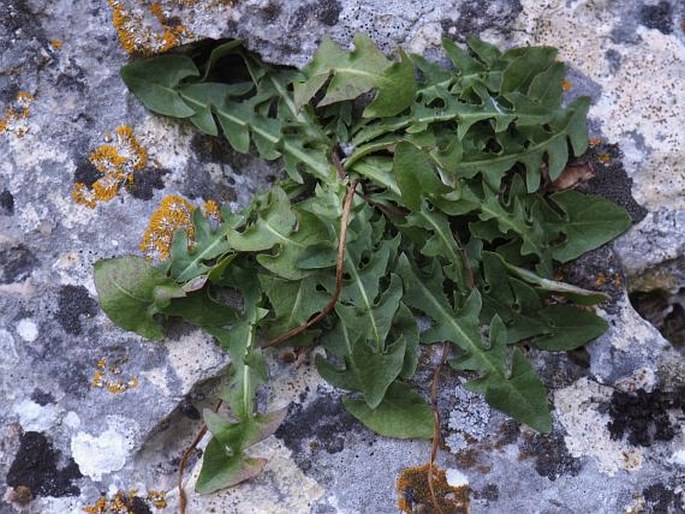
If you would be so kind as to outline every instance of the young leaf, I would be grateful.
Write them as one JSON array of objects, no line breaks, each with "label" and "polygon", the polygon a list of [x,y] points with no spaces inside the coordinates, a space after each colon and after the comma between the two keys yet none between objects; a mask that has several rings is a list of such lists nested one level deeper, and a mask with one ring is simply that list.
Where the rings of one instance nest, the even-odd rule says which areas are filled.
[{"label": "young leaf", "polygon": [[348,411],[371,430],[383,436],[405,439],[430,439],[433,435],[434,426],[432,411],[426,401],[407,385],[396,381],[390,386],[384,399],[375,409],[370,408],[364,400],[359,400],[344,398],[342,403]]},{"label": "young leaf", "polygon": [[504,71],[502,75],[502,79],[500,90],[503,93],[514,91],[527,92],[536,76],[546,71],[549,67],[553,65],[558,52],[555,48],[547,47],[529,47],[519,56],[513,59]]},{"label": "young leaf", "polygon": [[291,208],[288,196],[280,187],[274,187],[267,195],[263,195],[253,205],[253,210],[251,214],[256,219],[252,220],[248,218],[245,227],[230,228],[227,232],[227,239],[231,246],[240,251],[261,251],[271,249],[277,244],[287,243],[296,244],[289,236],[295,228],[297,219]]},{"label": "young leaf", "polygon": [[124,329],[133,331],[149,339],[161,339],[163,334],[154,316],[167,306],[172,299],[185,296],[183,289],[157,269],[150,265],[142,258],[134,256],[126,256],[121,258],[101,260],[95,264],[95,284],[101,307],[110,319]]},{"label": "young leaf", "polygon": [[192,248],[188,243],[186,231],[182,230],[176,233],[172,243],[169,273],[177,282],[184,283],[209,272],[212,268],[209,263],[218,257],[228,252],[231,248],[226,238],[225,232],[230,226],[228,221],[218,229],[213,229],[208,219],[204,217],[200,209],[195,209],[192,216],[192,221],[195,228],[195,239]]},{"label": "young leaf", "polygon": [[267,461],[260,458],[249,458],[244,456],[243,451],[253,445],[271,435],[275,432],[287,414],[287,409],[283,409],[263,415],[255,415],[236,423],[228,422],[209,409],[204,410],[204,420],[213,436],[204,453],[202,467],[196,485],[196,491],[201,494],[208,494],[237,484],[254,477],[260,474]]},{"label": "young leaf", "polygon": [[199,494],[210,494],[225,488],[236,485],[259,475],[267,463],[267,459],[259,458],[247,458],[243,456],[229,455],[225,447],[217,440],[212,438],[204,450],[202,466],[195,488]]}]

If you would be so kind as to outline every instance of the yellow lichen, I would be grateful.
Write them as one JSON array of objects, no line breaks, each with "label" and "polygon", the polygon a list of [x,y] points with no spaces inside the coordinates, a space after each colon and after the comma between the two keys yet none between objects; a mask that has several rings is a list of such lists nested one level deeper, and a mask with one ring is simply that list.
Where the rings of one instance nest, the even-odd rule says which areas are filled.
[{"label": "yellow lichen", "polygon": [[30,107],[34,99],[33,95],[25,91],[18,91],[12,104],[6,108],[4,116],[0,120],[0,133],[12,131],[18,137],[22,137],[29,130],[19,122],[26,119],[30,116]]},{"label": "yellow lichen", "polygon": [[220,222],[223,220],[219,205],[216,201],[210,199],[210,200],[205,201],[203,208],[203,212],[204,216],[208,218],[212,218]]},{"label": "yellow lichen", "polygon": [[94,505],[90,506],[85,506],[81,509],[88,514],[101,514],[105,513],[109,503],[105,497],[100,497]]},{"label": "yellow lichen", "polygon": [[157,509],[163,509],[167,507],[166,494],[167,494],[165,490],[161,490],[149,489],[147,492],[147,499],[150,504]]},{"label": "yellow lichen", "polygon": [[54,39],[49,42],[49,43],[53,51],[57,51],[61,49],[63,46],[63,42],[58,39]]},{"label": "yellow lichen", "polygon": [[597,160],[602,163],[605,164],[609,163],[611,161],[611,157],[608,153],[604,152],[605,153],[602,153],[597,156]]},{"label": "yellow lichen", "polygon": [[148,227],[144,234],[140,247],[141,251],[147,254],[149,259],[156,257],[160,260],[168,260],[174,235],[179,229],[185,229],[189,240],[194,239],[195,231],[192,221],[192,214],[196,207],[183,197],[175,195],[171,195],[164,198],[157,209],[150,218]]},{"label": "yellow lichen", "polygon": [[109,499],[104,495],[99,498],[96,503],[91,506],[86,506],[81,509],[88,514],[133,514],[140,511],[140,502],[143,501],[145,505],[150,504],[157,509],[162,509],[167,507],[166,496],[166,492],[162,490],[158,491],[153,489],[148,490],[145,500],[140,497],[137,490],[133,489],[128,491],[119,490]]},{"label": "yellow lichen", "polygon": [[94,208],[97,202],[95,196],[87,187],[84,183],[78,182],[74,184],[71,194],[72,199],[78,204],[83,205],[89,208]]},{"label": "yellow lichen", "polygon": [[100,358],[97,362],[95,371],[91,380],[91,387],[96,388],[105,389],[113,394],[119,394],[138,386],[139,382],[138,378],[134,376],[124,380],[116,378],[123,373],[121,369],[115,362],[108,367],[106,358]]},{"label": "yellow lichen", "polygon": [[108,143],[99,146],[89,154],[89,160],[103,176],[94,182],[89,190],[84,183],[75,183],[71,195],[75,202],[90,208],[94,208],[98,201],[108,201],[114,198],[122,186],[132,184],[134,179],[134,173],[144,168],[148,162],[148,152],[135,137],[133,128],[127,125],[123,125],[116,128],[114,136],[106,137]]},{"label": "yellow lichen", "polygon": [[589,139],[589,145],[590,147],[594,147],[598,146],[602,143],[602,139],[598,137],[594,137]]},{"label": "yellow lichen", "polygon": [[158,2],[154,2],[149,6],[149,10],[158,23],[159,27],[154,27],[144,21],[144,16],[142,12],[124,7],[122,0],[107,0],[112,12],[112,21],[122,46],[127,53],[140,53],[144,55],[150,55],[165,52],[175,47],[192,40],[193,36],[184,25],[173,22],[173,17],[169,16]]},{"label": "yellow lichen", "polygon": [[565,93],[566,92],[570,90],[572,86],[572,82],[570,80],[566,79],[562,82],[562,89]]}]

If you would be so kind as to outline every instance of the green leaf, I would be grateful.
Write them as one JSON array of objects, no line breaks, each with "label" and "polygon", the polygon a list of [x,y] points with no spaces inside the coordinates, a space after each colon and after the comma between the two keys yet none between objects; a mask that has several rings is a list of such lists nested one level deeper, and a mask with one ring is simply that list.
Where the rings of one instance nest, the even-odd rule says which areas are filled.
[{"label": "green leaf", "polygon": [[424,156],[422,151],[412,144],[405,142],[399,142],[395,149],[393,164],[397,182],[402,193],[402,197],[406,205],[413,210],[420,210],[422,196],[436,195],[447,190],[436,174],[436,170],[429,160]]},{"label": "green leaf", "polygon": [[552,181],[558,177],[565,166],[568,154],[567,145],[570,141],[574,156],[580,156],[587,148],[587,130],[586,117],[590,102],[589,97],[580,97],[570,104],[566,110],[555,114],[555,118],[548,124],[549,130],[536,127],[533,131],[521,126],[521,135],[528,140],[524,146],[512,139],[507,140],[500,136],[503,147],[500,151],[493,153],[480,150],[466,152],[458,170],[458,176],[469,178],[480,172],[493,188],[498,189],[503,174],[519,162],[526,167],[527,188],[529,192],[537,191],[540,183],[540,167],[546,154],[550,165],[549,174]]},{"label": "green leaf", "polygon": [[[334,232],[334,228],[324,220],[313,214],[298,209],[295,211],[296,221],[295,228],[287,237],[279,242],[271,254],[262,253],[256,258],[260,265],[281,277],[291,280],[298,280],[311,274],[312,257],[308,251],[330,241],[330,236]],[[309,269],[301,266],[303,258],[309,256]],[[337,252],[333,250],[334,255],[333,266],[337,259]]]},{"label": "green leaf", "polygon": [[139,257],[133,256],[126,256],[121,258],[101,260],[95,264],[95,284],[102,309],[112,321],[124,329],[133,331],[149,339],[161,339],[163,334],[154,316],[165,308],[173,298],[179,298],[186,295],[185,291],[171,279]]},{"label": "green leaf", "polygon": [[196,111],[187,105],[180,96],[177,88],[182,81],[190,77],[196,77],[200,75],[199,71],[191,59],[186,56],[173,54],[160,56],[145,60],[132,62],[122,67],[121,72],[122,79],[126,85],[141,101],[147,108],[157,113],[178,118],[185,118],[195,115]]},{"label": "green leaf", "polygon": [[[434,265],[428,277],[419,278],[412,269],[406,257],[402,256],[399,261],[398,270],[403,279],[407,293],[404,301],[432,318],[433,326],[421,336],[425,343],[449,341],[461,348],[465,353],[451,364],[459,369],[479,371],[483,376],[470,384],[472,389],[491,395],[497,402],[495,407],[538,430],[549,430],[545,420],[551,421],[546,401],[544,386],[534,374],[530,375],[525,359],[514,357],[514,364],[509,371],[506,360],[506,330],[498,316],[491,322],[489,344],[484,341],[480,331],[479,315],[481,308],[481,297],[477,290],[473,291],[460,311],[454,311],[443,292],[443,280],[438,268]],[[510,402],[500,401],[506,396]]]},{"label": "green leaf", "polygon": [[231,246],[240,251],[247,251],[251,252],[268,250],[279,244],[297,244],[289,237],[295,228],[297,218],[291,208],[287,194],[279,187],[274,187],[268,194],[260,197],[253,205],[253,210],[249,215],[255,219],[247,218],[247,223],[243,227],[230,228],[227,232],[227,239]]},{"label": "green leaf", "polygon": [[200,209],[195,209],[192,216],[192,221],[195,228],[194,244],[190,246],[187,237],[187,233],[183,230],[176,233],[173,240],[171,250],[171,259],[169,269],[170,276],[180,283],[187,282],[212,270],[213,261],[230,250],[231,248],[226,238],[225,232],[231,227],[227,221],[222,228],[214,229],[208,219],[204,217]]},{"label": "green leaf", "polygon": [[565,67],[563,63],[555,62],[544,71],[534,77],[529,87],[527,96],[532,100],[537,102],[548,109],[554,109],[560,105],[563,93],[563,83],[565,76]]},{"label": "green leaf", "polygon": [[300,326],[325,307],[330,299],[330,295],[318,289],[319,283],[317,278],[312,276],[296,281],[264,274],[260,274],[259,279],[263,289],[268,298],[274,313],[273,319],[270,323],[269,333],[274,336],[280,335],[295,327]]},{"label": "green leaf", "polygon": [[249,458],[244,456],[242,451],[271,435],[275,432],[287,414],[287,409],[283,409],[263,415],[256,415],[236,423],[230,423],[209,409],[204,410],[204,420],[213,436],[204,452],[202,467],[196,485],[196,491],[201,494],[209,494],[225,488],[233,486],[252,478],[261,473],[267,461],[259,458]]},{"label": "green leaf", "polygon": [[365,109],[362,115],[366,118],[380,118],[393,116],[406,109],[413,101],[416,90],[416,85],[413,67],[410,60],[406,54],[400,49],[400,62],[396,62],[390,65],[385,71],[382,78],[377,85],[378,92],[374,100]]},{"label": "green leaf", "polygon": [[566,237],[562,243],[553,248],[553,257],[560,262],[567,262],[610,241],[627,230],[631,224],[631,219],[628,213],[621,207],[609,201],[597,196],[587,195],[572,190],[568,190],[551,195],[550,199],[563,211],[564,215],[556,219],[546,219],[544,223],[545,229],[555,234],[562,234]]},{"label": "green leaf", "polygon": [[539,349],[550,351],[566,351],[578,348],[603,334],[609,327],[605,320],[591,312],[568,305],[551,305],[543,310],[540,314],[552,327],[552,333],[538,336],[534,338],[534,343]]},{"label": "green leaf", "polygon": [[334,103],[354,99],[376,88],[377,96],[364,114],[369,117],[384,116],[391,116],[405,109],[412,102],[416,86],[412,66],[408,58],[402,53],[400,63],[393,63],[384,56],[369,37],[357,33],[354,39],[355,49],[348,53],[339,48],[329,37],[325,37],[313,59],[303,72],[307,78],[304,82],[295,82],[295,104],[300,108],[311,100],[324,85],[328,81],[324,97],[316,105],[321,107]]},{"label": "green leaf", "polygon": [[205,330],[212,335],[222,335],[229,325],[235,323],[238,319],[238,315],[234,307],[219,302],[211,297],[208,290],[203,288],[202,290],[191,292],[184,297],[172,299],[171,303],[160,311],[167,316],[171,316],[180,317],[193,324]]},{"label": "green leaf", "polygon": [[211,439],[204,451],[202,467],[195,488],[199,494],[210,494],[225,488],[231,487],[257,476],[261,473],[267,463],[267,459],[259,458],[248,458],[231,456],[227,455],[226,448],[215,439]]},{"label": "green leaf", "polygon": [[364,400],[359,400],[343,398],[343,403],[346,409],[362,423],[375,432],[383,436],[405,439],[430,439],[433,435],[434,427],[432,411],[427,402],[406,384],[395,382],[389,389],[383,401],[374,409],[370,408]]},{"label": "green leaf", "polygon": [[442,41],[443,48],[459,73],[465,75],[483,72],[486,70],[486,66],[470,55],[468,51],[458,46],[451,40],[447,38],[443,38]]},{"label": "green leaf", "polygon": [[519,349],[515,347],[513,354],[511,373],[509,380],[494,384],[487,388],[485,394],[486,401],[493,407],[525,423],[534,429],[542,433],[550,433],[552,428],[552,421],[546,397],[546,392],[543,384],[530,364],[525,358]]},{"label": "green leaf", "polygon": [[242,41],[238,39],[234,39],[221,44],[215,47],[211,52],[206,62],[203,67],[204,72],[201,80],[206,81],[210,73],[214,68],[217,62],[224,56],[235,53],[241,49],[242,45]]},{"label": "green leaf", "polygon": [[502,80],[500,90],[504,93],[512,91],[516,91],[527,92],[536,77],[545,71],[554,64],[558,52],[555,48],[547,47],[528,47],[520,56],[513,59],[504,71],[502,75]]}]

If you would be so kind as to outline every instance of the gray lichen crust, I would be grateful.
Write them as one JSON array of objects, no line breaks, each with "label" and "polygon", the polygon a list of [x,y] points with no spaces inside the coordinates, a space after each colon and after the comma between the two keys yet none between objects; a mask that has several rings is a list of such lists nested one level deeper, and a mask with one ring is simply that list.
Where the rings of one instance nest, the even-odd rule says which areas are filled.
[{"label": "gray lichen crust", "polygon": [[[569,66],[569,95],[589,94],[593,99],[590,115],[594,136],[618,147],[636,199],[650,212],[613,247],[626,273],[608,248],[585,262],[584,287],[615,288],[605,314],[612,328],[580,354],[531,357],[553,393],[554,430],[544,437],[519,427],[461,389],[459,377],[445,376],[440,401],[447,449],[438,458],[449,479],[469,486],[472,512],[684,512],[685,436],[682,425],[683,351],[635,312],[625,292],[665,291],[672,313],[684,301],[685,163],[685,4],[676,0],[611,2],[506,0],[426,2],[339,0],[184,0],[83,0],[79,2],[5,0],[0,12],[0,266],[0,490],[6,491],[0,512],[80,513],[106,493],[108,502],[120,491],[152,512],[176,512],[175,474],[182,451],[199,426],[198,416],[230,362],[209,337],[179,324],[170,325],[164,342],[149,341],[116,328],[98,308],[92,276],[92,264],[99,259],[137,252],[149,218],[163,197],[180,194],[201,208],[208,199],[243,206],[255,191],[265,189],[279,169],[195,133],[190,125],[150,115],[128,91],[117,74],[131,51],[146,54],[207,38],[238,37],[269,62],[303,66],[326,34],[346,46],[356,32],[366,33],[388,52],[397,46],[435,58],[443,35],[460,42],[470,33],[504,46],[543,44],[557,47]],[[277,408],[291,406],[284,426],[254,451],[270,460],[264,473],[251,482],[213,496],[191,496],[189,512],[268,513],[397,512],[395,481],[404,468],[427,462],[429,442],[387,440],[375,436],[342,409],[338,393],[323,385],[312,365],[284,365],[273,352],[272,385],[262,400]],[[102,193],[91,209],[86,194],[103,174],[101,156],[113,155],[107,146],[126,156],[130,181]],[[417,387],[427,389],[431,374],[429,367],[418,373]],[[191,489],[198,471],[196,458],[187,488]],[[601,156],[608,162],[621,159],[618,152]]]}]

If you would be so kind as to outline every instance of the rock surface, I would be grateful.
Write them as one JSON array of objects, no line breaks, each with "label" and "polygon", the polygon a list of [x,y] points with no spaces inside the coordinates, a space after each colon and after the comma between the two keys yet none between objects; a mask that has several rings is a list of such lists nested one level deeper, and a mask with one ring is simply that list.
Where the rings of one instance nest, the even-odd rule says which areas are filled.
[{"label": "rock surface", "polygon": [[[97,306],[91,267],[98,259],[136,252],[148,218],[163,196],[175,194],[242,205],[278,170],[197,135],[189,125],[150,115],[126,89],[117,74],[129,50],[145,53],[204,38],[239,37],[270,62],[305,65],[325,33],[346,46],[355,32],[365,32],[389,52],[397,45],[437,58],[440,38],[477,34],[500,45],[546,44],[558,47],[569,67],[571,94],[590,94],[594,102],[590,115],[594,135],[622,149],[626,178],[636,199],[648,211],[642,221],[610,248],[592,255],[567,272],[581,285],[609,289],[615,300],[604,309],[612,329],[580,353],[533,356],[552,394],[555,420],[553,434],[542,436],[521,428],[460,388],[459,379],[446,373],[440,403],[447,446],[439,458],[454,483],[467,484],[472,512],[685,512],[685,434],[683,430],[685,295],[685,131],[685,4],[677,1],[614,1],[451,0],[447,2],[330,0],[148,1],[142,0],[4,0],[0,15],[0,233],[0,490],[7,490],[0,512],[78,513],[101,497],[125,499],[133,512],[174,512],[177,508],[175,473],[183,449],[199,426],[196,409],[206,405],[229,362],[208,337],[183,326],[171,326],[164,343],[148,341],[114,327]],[[209,497],[190,497],[189,513],[336,513],[397,512],[396,482],[403,469],[426,463],[430,449],[428,442],[399,442],[374,436],[342,409],[338,393],[322,383],[312,366],[283,365],[274,354],[269,402],[276,408],[291,405],[285,425],[254,451],[270,460],[264,474],[247,484]],[[131,144],[116,128],[128,125],[147,158],[135,171],[134,186],[92,210],[72,201],[74,182],[91,184],[97,176],[92,157],[105,144]],[[606,151],[605,161],[619,162],[619,153]],[[630,301],[660,330],[638,316]],[[169,491],[163,508],[157,490]],[[429,369],[416,382],[429,382]]]}]

